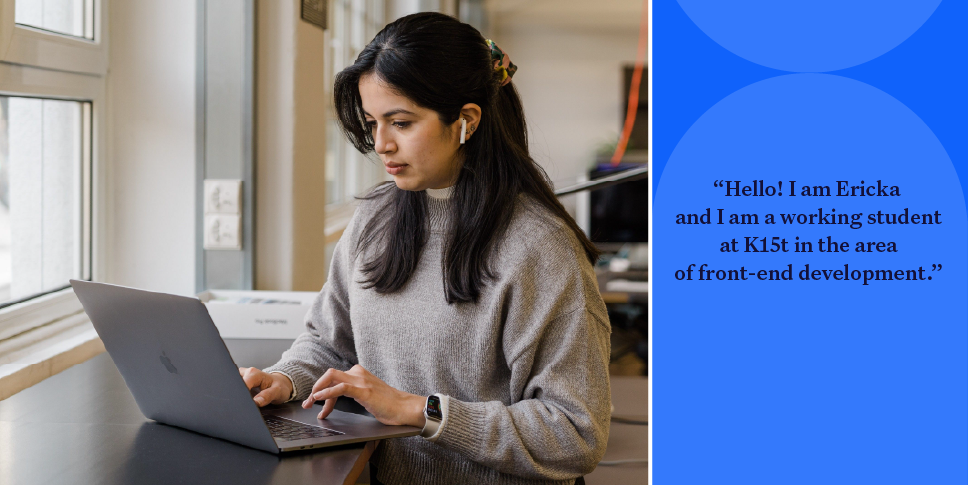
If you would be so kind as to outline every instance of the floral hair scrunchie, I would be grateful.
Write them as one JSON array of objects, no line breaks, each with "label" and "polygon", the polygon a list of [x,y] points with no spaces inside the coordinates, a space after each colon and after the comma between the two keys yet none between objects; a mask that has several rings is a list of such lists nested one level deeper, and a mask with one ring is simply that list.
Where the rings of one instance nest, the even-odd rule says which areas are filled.
[{"label": "floral hair scrunchie", "polygon": [[485,39],[490,51],[491,58],[493,61],[493,70],[501,72],[501,80],[500,85],[503,86],[509,83],[518,67],[511,62],[509,57],[504,51],[499,48],[495,42],[489,39]]}]

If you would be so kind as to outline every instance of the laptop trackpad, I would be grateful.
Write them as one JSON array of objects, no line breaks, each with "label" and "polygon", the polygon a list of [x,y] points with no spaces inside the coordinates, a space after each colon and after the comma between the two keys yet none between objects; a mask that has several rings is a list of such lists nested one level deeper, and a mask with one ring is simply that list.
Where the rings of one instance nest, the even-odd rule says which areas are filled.
[{"label": "laptop trackpad", "polygon": [[391,427],[379,423],[375,418],[346,412],[334,409],[332,413],[323,421],[316,418],[323,408],[322,404],[315,404],[309,409],[303,409],[300,402],[291,402],[279,405],[269,405],[260,409],[263,415],[269,414],[316,426],[321,426],[348,434],[358,434],[361,430],[368,434],[374,431]]},{"label": "laptop trackpad", "polygon": [[353,399],[341,395],[337,400],[335,407],[335,409],[344,412],[366,416],[373,417],[363,406]]}]

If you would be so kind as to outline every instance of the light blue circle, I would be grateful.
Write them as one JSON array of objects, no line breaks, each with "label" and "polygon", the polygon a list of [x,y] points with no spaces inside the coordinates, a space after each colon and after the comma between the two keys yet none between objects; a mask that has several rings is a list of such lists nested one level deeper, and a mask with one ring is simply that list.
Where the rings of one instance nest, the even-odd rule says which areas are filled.
[{"label": "light blue circle", "polygon": [[767,67],[794,72],[824,72],[848,68],[871,60],[891,50],[913,34],[930,16],[939,4],[941,0],[810,0],[740,0],[732,1],[710,0],[678,0],[679,4],[698,27],[717,43],[740,57]]},{"label": "light blue circle", "polygon": [[[666,463],[664,472],[682,483],[703,483],[708,469],[742,483],[940,483],[966,455],[966,383],[968,370],[965,296],[968,292],[968,221],[962,189],[950,158],[928,126],[901,102],[868,84],[829,74],[791,74],[768,79],[740,89],[713,106],[687,131],[671,155],[655,193],[653,255],[654,417],[664,425],[655,429],[655,461]],[[932,280],[863,282],[852,280],[800,280],[799,273],[808,263],[812,270],[918,270]],[[697,276],[701,264],[712,270],[783,270],[792,265],[792,281],[700,281]],[[861,228],[835,224],[787,225],[779,214],[818,214],[818,210],[840,214],[863,213]],[[940,225],[869,225],[867,214],[904,212],[921,214],[940,212]],[[781,180],[783,196],[727,196],[719,180],[778,187]],[[901,196],[836,196],[838,180],[853,186],[898,186]],[[789,252],[746,253],[746,238],[767,238],[766,248],[772,249],[773,236],[787,240]],[[719,208],[730,214],[758,215],[759,224],[717,224]],[[819,239],[848,243],[849,253],[819,252]],[[678,215],[704,215],[710,209],[710,224],[677,224]],[[795,252],[795,238],[812,244],[813,252]],[[894,242],[898,252],[877,252],[877,242]],[[856,252],[857,242],[873,242],[873,252]],[[738,252],[722,252],[722,244],[736,239]],[[806,196],[802,190],[818,193],[827,185],[832,196]],[[690,459],[675,467],[683,456],[702,457],[702,468]],[[676,272],[690,270],[693,280],[678,280]],[[663,369],[675,369],[675,379],[663,378]],[[775,214],[776,224],[766,224],[766,214]],[[796,181],[796,196],[790,196],[790,181]]]}]

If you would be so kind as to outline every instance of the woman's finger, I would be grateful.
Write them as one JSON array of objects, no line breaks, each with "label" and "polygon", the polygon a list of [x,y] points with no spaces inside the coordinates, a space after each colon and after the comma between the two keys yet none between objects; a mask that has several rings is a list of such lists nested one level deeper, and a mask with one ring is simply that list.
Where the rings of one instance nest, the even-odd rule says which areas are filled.
[{"label": "woman's finger", "polygon": [[343,378],[346,373],[330,367],[314,384],[310,394],[314,394],[320,390],[330,387],[336,383],[343,382]]},{"label": "woman's finger", "polygon": [[332,387],[341,383],[346,383],[358,386],[363,385],[365,379],[363,376],[353,375],[331,368],[319,379],[315,383],[308,398],[303,403],[303,407],[308,409],[314,401],[320,399],[314,399],[314,396],[320,391]]},{"label": "woman's finger", "polygon": [[346,383],[340,383],[310,395],[310,399],[314,401],[328,400],[334,398],[345,395],[352,398],[351,391],[354,387]]},{"label": "woman's finger", "polygon": [[338,397],[345,396],[350,398],[357,399],[361,393],[361,389],[353,385],[346,383],[341,383],[323,390],[309,397],[315,400],[325,400],[324,407],[318,416],[319,419],[323,419],[331,413],[337,401]]},{"label": "woman's finger", "polygon": [[260,384],[260,388],[264,390],[269,388],[274,385],[277,385],[271,374],[260,370],[259,376],[261,377],[262,381]]},{"label": "woman's finger", "polygon": [[317,419],[325,419],[333,410],[337,401],[338,397],[334,397],[329,399],[324,403],[322,411],[318,414]]},{"label": "woman's finger", "polygon": [[314,399],[314,395],[321,390],[332,386],[339,383],[341,379],[339,378],[346,374],[336,369],[330,368],[314,384],[309,395],[306,400],[303,401],[302,406],[305,409],[310,408],[317,399]]},{"label": "woman's finger", "polygon": [[263,380],[263,376],[259,375],[263,373],[258,369],[249,367],[251,368],[241,369],[240,368],[240,372],[245,383],[248,389],[252,389],[255,387],[261,387]]},{"label": "woman's finger", "polygon": [[274,394],[274,390],[264,389],[255,396],[254,395],[253,400],[259,407],[263,407],[268,404],[272,402],[273,398],[270,394]]}]

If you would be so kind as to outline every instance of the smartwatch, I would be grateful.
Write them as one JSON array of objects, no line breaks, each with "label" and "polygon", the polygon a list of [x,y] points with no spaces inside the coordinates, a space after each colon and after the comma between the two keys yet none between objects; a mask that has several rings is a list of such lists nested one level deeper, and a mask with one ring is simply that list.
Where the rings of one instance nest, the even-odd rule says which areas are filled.
[{"label": "smartwatch", "polygon": [[426,419],[426,423],[421,433],[421,436],[426,437],[434,436],[439,428],[443,417],[443,413],[441,407],[441,399],[436,395],[432,395],[427,398],[424,410],[424,415]]}]

